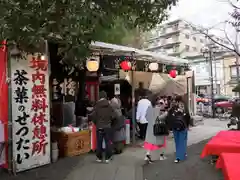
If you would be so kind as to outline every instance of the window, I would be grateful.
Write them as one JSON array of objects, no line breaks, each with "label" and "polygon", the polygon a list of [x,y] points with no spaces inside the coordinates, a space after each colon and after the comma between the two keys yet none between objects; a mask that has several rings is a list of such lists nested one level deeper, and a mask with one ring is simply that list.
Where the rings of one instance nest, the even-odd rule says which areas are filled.
[{"label": "window", "polygon": [[175,41],[178,41],[179,37],[179,34],[175,35],[171,38]]},{"label": "window", "polygon": [[230,74],[231,78],[237,78],[237,66],[235,65],[231,66],[230,67]]},{"label": "window", "polygon": [[177,30],[179,25],[177,24],[179,23],[173,25],[173,30]]},{"label": "window", "polygon": [[158,40],[154,40],[153,45],[154,46],[156,46],[158,42],[156,41]]},{"label": "window", "polygon": [[173,52],[178,52],[179,50],[179,45],[175,45],[173,48]]},{"label": "window", "polygon": [[234,96],[239,96],[239,93],[238,92],[234,92]]},{"label": "window", "polygon": [[161,45],[165,45],[166,43],[166,39],[162,39],[161,41]]},{"label": "window", "polygon": [[188,39],[190,38],[188,34],[185,34],[185,38]]},{"label": "window", "polygon": [[165,33],[166,32],[166,28],[162,28],[162,29],[161,33]]},{"label": "window", "polygon": [[193,51],[197,51],[197,48],[195,47],[193,47]]},{"label": "window", "polygon": [[186,24],[184,25],[187,30],[189,27],[189,26],[190,25]]},{"label": "window", "polygon": [[203,43],[204,43],[203,39],[200,39],[200,42]]},{"label": "window", "polygon": [[196,41],[196,37],[193,37],[193,40]]},{"label": "window", "polygon": [[190,46],[189,45],[185,45],[185,50],[188,52],[190,48]]},{"label": "window", "polygon": [[197,74],[201,73],[201,69],[200,68],[196,68],[196,73],[199,73]]}]

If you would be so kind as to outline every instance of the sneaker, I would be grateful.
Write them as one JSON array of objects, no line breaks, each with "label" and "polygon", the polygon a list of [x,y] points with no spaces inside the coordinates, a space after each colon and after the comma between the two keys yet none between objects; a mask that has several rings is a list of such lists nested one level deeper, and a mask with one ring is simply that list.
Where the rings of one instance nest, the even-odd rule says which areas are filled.
[{"label": "sneaker", "polygon": [[175,163],[179,163],[180,161],[180,159],[177,159],[173,162]]},{"label": "sneaker", "polygon": [[144,159],[146,161],[148,161],[148,163],[153,163],[153,160],[152,160],[150,155],[146,155]]},{"label": "sneaker", "polygon": [[160,154],[160,161],[165,160],[168,158],[163,154]]},{"label": "sneaker", "polygon": [[112,160],[112,157],[107,159],[106,158],[105,162],[108,163]]},{"label": "sneaker", "polygon": [[231,126],[230,122],[229,124],[228,122],[227,127],[230,128]]},{"label": "sneaker", "polygon": [[97,162],[101,163],[102,161],[102,159],[98,158],[97,157],[96,162]]}]

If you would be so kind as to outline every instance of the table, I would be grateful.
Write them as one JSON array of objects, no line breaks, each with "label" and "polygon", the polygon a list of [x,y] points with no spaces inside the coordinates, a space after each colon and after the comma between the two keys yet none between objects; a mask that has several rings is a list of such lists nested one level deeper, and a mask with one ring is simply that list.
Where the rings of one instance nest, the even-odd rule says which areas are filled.
[{"label": "table", "polygon": [[212,138],[205,146],[200,157],[203,158],[209,155],[214,155],[218,156],[222,153],[240,153],[240,131],[220,131],[217,135]]},{"label": "table", "polygon": [[238,180],[240,177],[239,165],[240,159],[240,154],[238,153],[222,153],[219,157],[218,162],[217,160],[216,168],[218,169],[222,169],[224,177],[225,180]]}]

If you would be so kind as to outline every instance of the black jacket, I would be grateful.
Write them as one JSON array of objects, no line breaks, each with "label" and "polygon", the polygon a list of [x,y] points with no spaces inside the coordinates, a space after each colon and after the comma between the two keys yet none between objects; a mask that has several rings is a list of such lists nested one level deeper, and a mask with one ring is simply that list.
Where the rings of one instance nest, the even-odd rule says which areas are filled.
[{"label": "black jacket", "polygon": [[114,124],[115,124],[114,121],[118,118],[117,115],[117,114],[111,106],[108,100],[104,99],[103,100],[99,100],[94,107],[92,114],[90,114],[89,119],[95,124],[97,128],[111,128],[113,123]]},{"label": "black jacket", "polygon": [[87,115],[87,107],[91,107],[92,106],[90,100],[86,99],[82,100],[84,101],[78,100],[76,101],[75,106],[75,115],[77,116],[81,116],[86,117]]},{"label": "black jacket", "polygon": [[[168,115],[166,121],[168,125],[169,129],[173,129],[173,123],[175,119],[174,117],[174,113],[177,108],[178,110],[178,105],[174,105],[168,112]],[[191,118],[187,107],[185,105],[184,110],[184,114],[185,112],[184,119],[186,127],[187,129],[191,124],[192,126],[191,122]]]}]

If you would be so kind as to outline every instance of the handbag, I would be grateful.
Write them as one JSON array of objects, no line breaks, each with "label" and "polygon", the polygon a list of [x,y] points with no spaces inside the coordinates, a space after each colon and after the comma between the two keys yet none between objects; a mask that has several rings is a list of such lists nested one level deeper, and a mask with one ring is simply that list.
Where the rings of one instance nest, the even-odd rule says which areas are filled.
[{"label": "handbag", "polygon": [[169,135],[169,130],[167,125],[166,122],[165,118],[162,118],[159,116],[158,115],[155,121],[155,123],[153,127],[153,132],[154,136],[158,136]]}]

